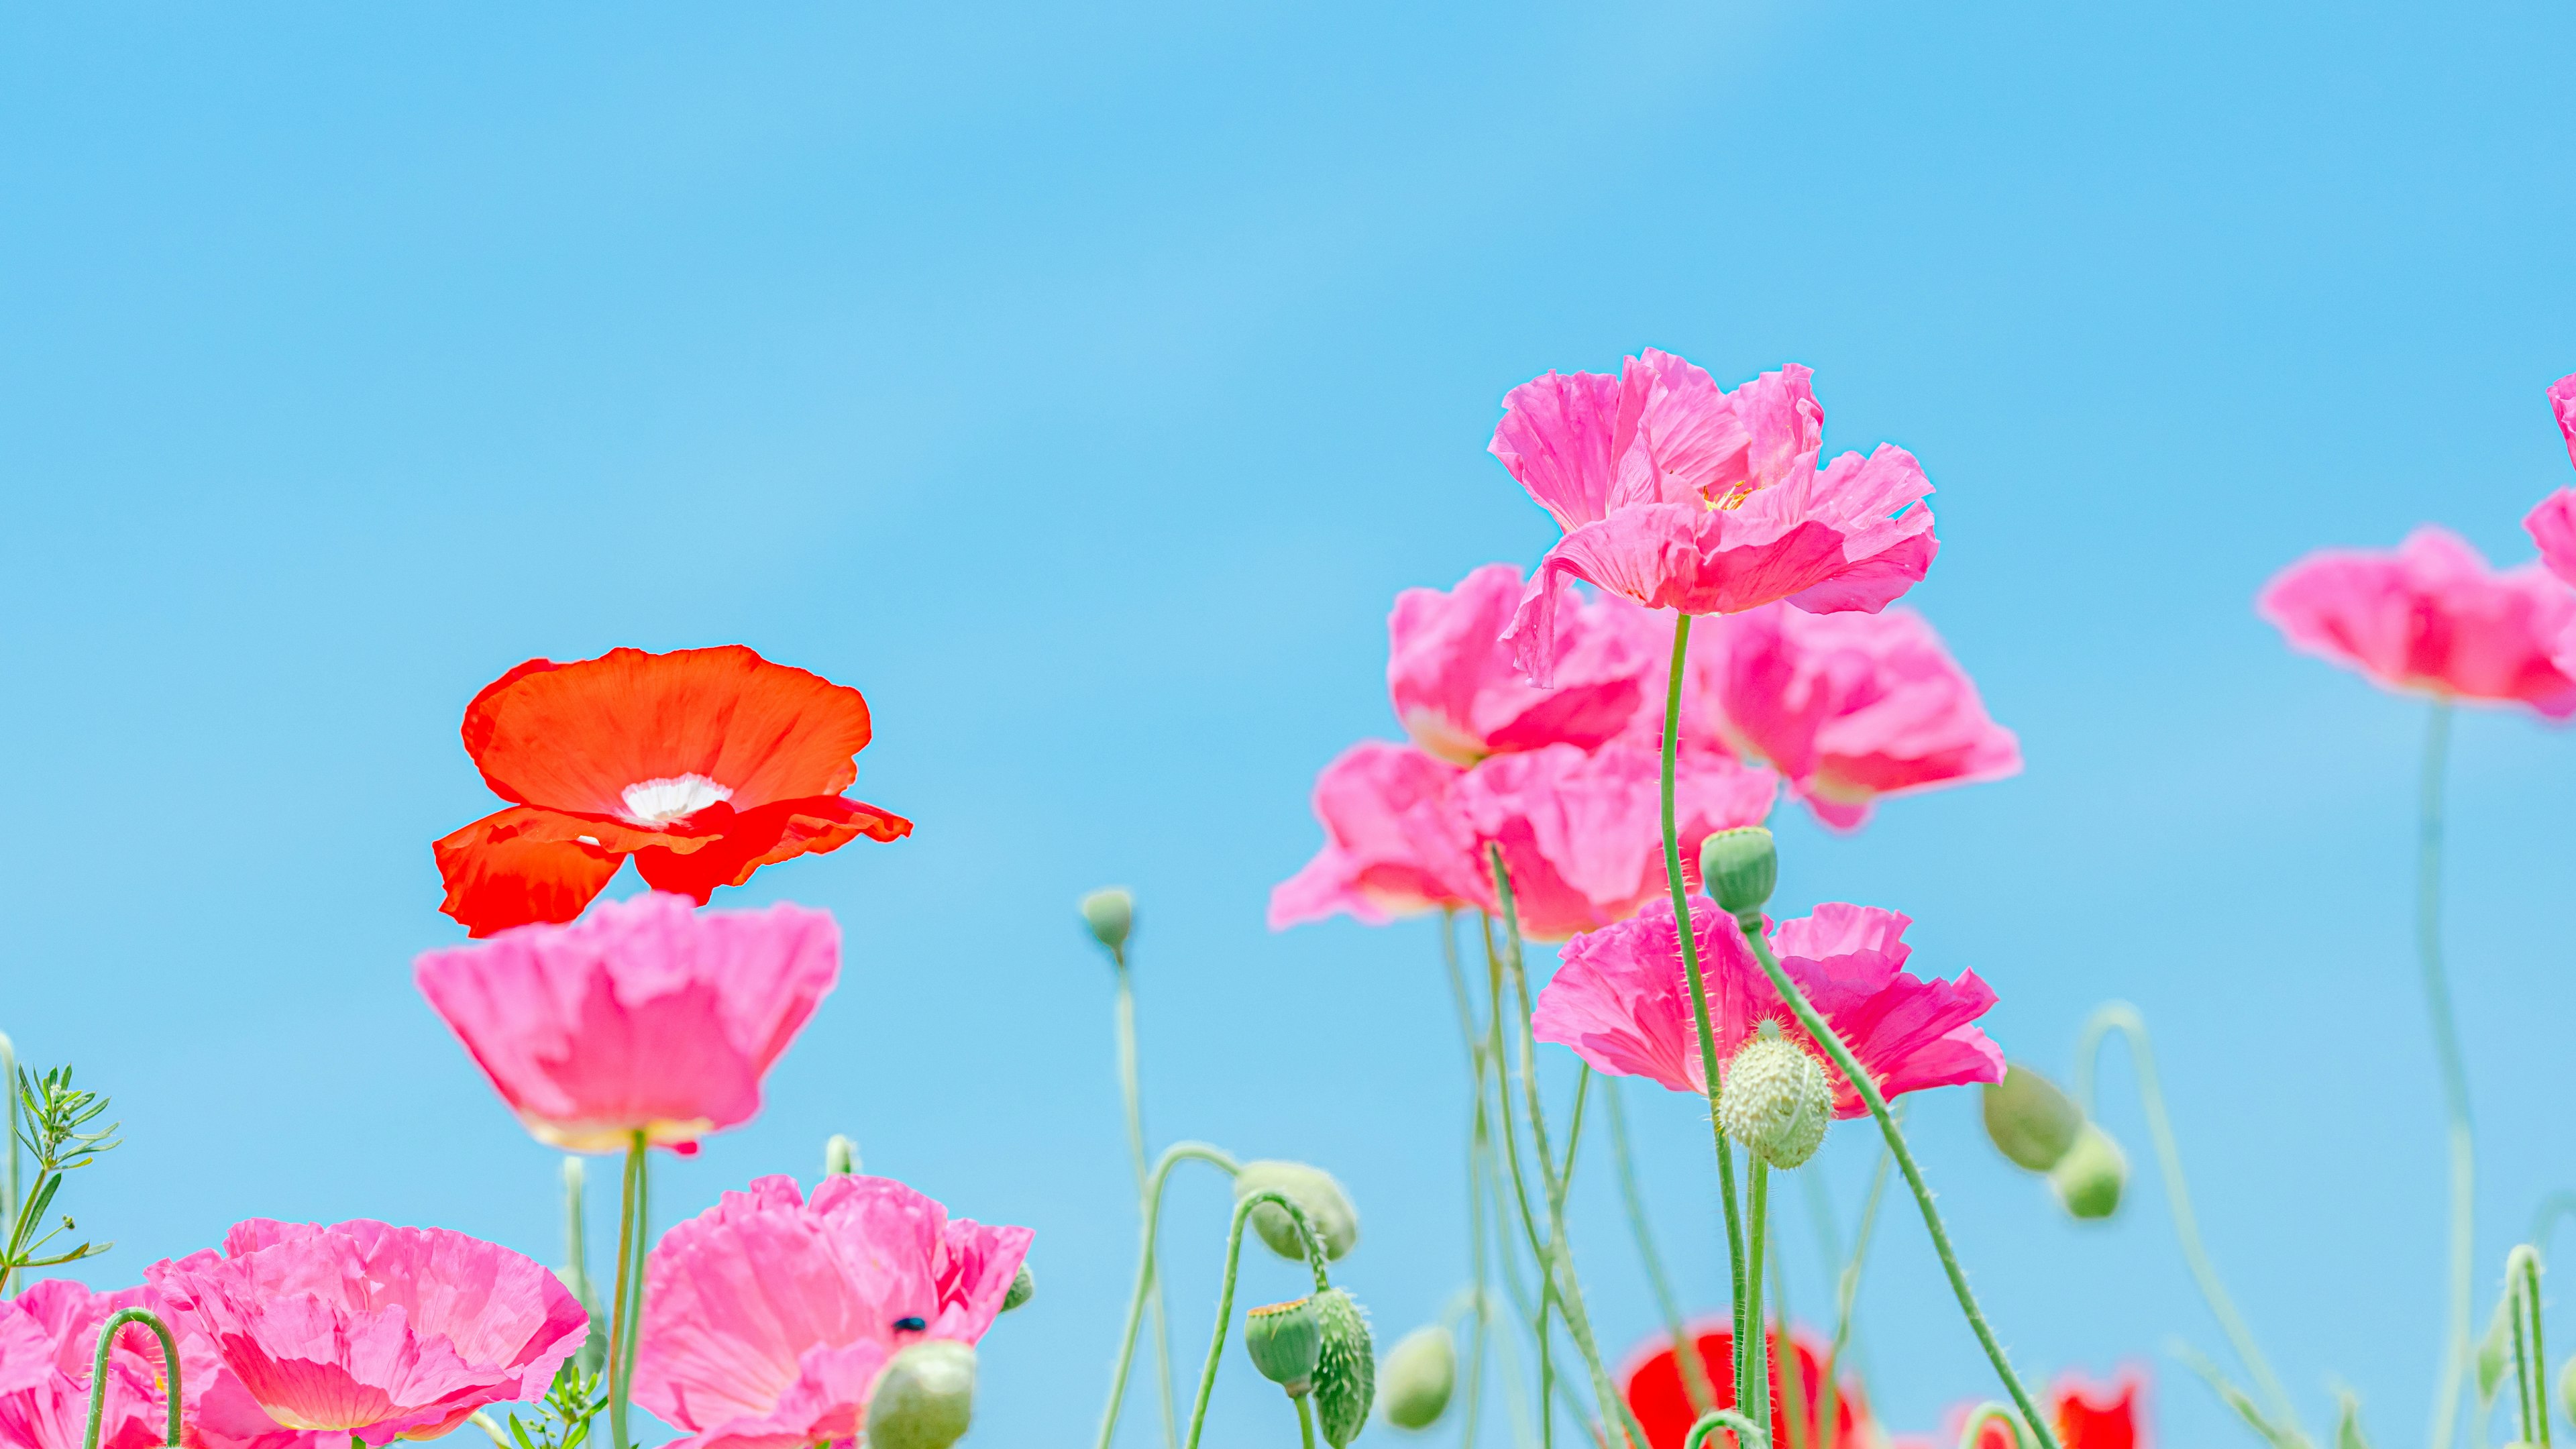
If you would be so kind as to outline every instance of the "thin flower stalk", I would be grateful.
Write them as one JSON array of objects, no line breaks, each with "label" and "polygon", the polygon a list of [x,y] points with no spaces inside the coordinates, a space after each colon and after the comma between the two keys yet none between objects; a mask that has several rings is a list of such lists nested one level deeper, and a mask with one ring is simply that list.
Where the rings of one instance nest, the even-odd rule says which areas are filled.
[{"label": "thin flower stalk", "polygon": [[1174,1167],[1184,1161],[1203,1161],[1218,1168],[1231,1177],[1240,1170],[1238,1162],[1230,1155],[1209,1144],[1187,1141],[1172,1144],[1157,1158],[1149,1175],[1144,1201],[1138,1268],[1117,1357],[1114,1363],[1110,1392],[1097,1440],[1099,1449],[1110,1449],[1126,1394],[1127,1383],[1154,1279],[1155,1247],[1163,1190]]},{"label": "thin flower stalk", "polygon": [[[1142,1117],[1134,993],[1123,941],[1109,946],[1114,978],[1116,1056],[1122,1102],[1141,1214],[1151,1172]],[[1147,1306],[1157,1374],[1156,1395],[1166,1446],[1178,1444],[1177,1410],[1173,1398],[1173,1380],[1166,1304],[1150,1237],[1145,1250],[1144,1271],[1148,1294]]]},{"label": "thin flower stalk", "polygon": [[1691,1343],[1678,1299],[1661,1257],[1654,1244],[1627,1137],[1621,1096],[1616,1079],[1605,1084],[1612,1149],[1624,1207],[1647,1279],[1674,1348],[1685,1391],[1695,1413],[1704,1414],[1718,1407],[1714,1387],[1708,1379],[1705,1364]]},{"label": "thin flower stalk", "polygon": [[1248,1194],[1235,1206],[1230,1226],[1214,1331],[1194,1401],[1186,1442],[1187,1449],[1198,1449],[1214,1383],[1231,1327],[1231,1314],[1244,1227],[1252,1212],[1264,1203],[1276,1204],[1286,1212],[1295,1225],[1310,1266],[1317,1293],[1331,1288],[1323,1249],[1301,1206],[1283,1193],[1267,1190]]},{"label": "thin flower stalk", "polygon": [[1770,1167],[1756,1154],[1748,1162],[1746,1219],[1745,1224],[1748,1253],[1747,1292],[1741,1319],[1750,1329],[1734,1343],[1738,1365],[1736,1403],[1758,1422],[1769,1422],[1771,1402],[1766,1347],[1768,1335],[1764,1317],[1763,1276],[1769,1237],[1768,1194]]},{"label": "thin flower stalk", "polygon": [[1785,1260],[1774,1234],[1766,1234],[1770,1239],[1765,1250],[1769,1273],[1768,1295],[1772,1306],[1770,1312],[1776,1327],[1766,1331],[1784,1378],[1786,1441],[1784,1449],[1805,1449],[1810,1426],[1806,1421],[1807,1400],[1803,1364],[1790,1335],[1794,1317],[1788,1297]]},{"label": "thin flower stalk", "polygon": [[165,1443],[169,1449],[179,1449],[182,1439],[183,1388],[179,1353],[172,1332],[158,1315],[146,1308],[135,1307],[117,1311],[102,1326],[97,1340],[82,1449],[99,1449],[111,1352],[119,1332],[128,1324],[143,1324],[158,1338],[163,1355],[165,1392],[167,1403],[167,1432]]},{"label": "thin flower stalk", "polygon": [[2514,1247],[2507,1259],[2505,1309],[2510,1322],[2517,1392],[2520,1444],[2547,1449],[2551,1442],[2549,1390],[2542,1328],[2541,1261],[2536,1249],[2527,1244]]},{"label": "thin flower stalk", "polygon": [[[1838,1423],[1838,1396],[1842,1356],[1854,1337],[1855,1311],[1864,1264],[1874,1239],[1874,1231],[1890,1174],[1892,1154],[1882,1145],[1863,1208],[1851,1254],[1837,1277],[1835,1329],[1821,1369],[1819,1423],[1827,1427],[1820,1432],[1827,1446],[1834,1441],[1833,1427]],[[1867,1376],[1865,1363],[1855,1364],[1855,1377],[1866,1390]],[[1901,1104],[1892,1110],[1900,1126],[1904,1109]]]},{"label": "thin flower stalk", "polygon": [[2470,1348],[2474,1260],[2475,1150],[2466,1074],[2443,963],[2440,923],[2444,820],[2444,785],[2452,709],[2447,698],[2437,698],[2430,708],[2421,773],[2416,925],[2426,1009],[2443,1085],[2449,1149],[2449,1196],[2447,1318],[2430,1438],[2431,1449],[2450,1449],[2458,1419]]},{"label": "thin flower stalk", "polygon": [[610,1430],[614,1449],[631,1449],[628,1423],[632,1389],[632,1368],[641,1315],[643,1264],[649,1235],[646,1230],[647,1134],[640,1128],[632,1133],[622,1172],[619,1241],[608,1354]]}]

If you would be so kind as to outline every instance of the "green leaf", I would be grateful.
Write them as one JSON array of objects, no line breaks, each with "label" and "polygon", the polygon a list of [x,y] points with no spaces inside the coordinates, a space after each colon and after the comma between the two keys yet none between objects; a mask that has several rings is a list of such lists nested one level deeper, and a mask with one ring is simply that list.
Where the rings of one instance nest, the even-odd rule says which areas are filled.
[{"label": "green leaf", "polygon": [[2335,1438],[2336,1449],[2371,1449],[2360,1427],[2358,1398],[2348,1388],[2339,1392],[2340,1405]]}]

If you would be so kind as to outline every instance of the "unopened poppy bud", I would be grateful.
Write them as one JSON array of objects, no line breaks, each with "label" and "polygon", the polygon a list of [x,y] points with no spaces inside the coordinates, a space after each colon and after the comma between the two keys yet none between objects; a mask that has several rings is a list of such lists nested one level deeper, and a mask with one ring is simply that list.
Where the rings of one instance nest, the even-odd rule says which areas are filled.
[{"label": "unopened poppy bud", "polygon": [[2571,1357],[2563,1367],[2558,1379],[2558,1391],[2563,1410],[2572,1421],[2576,1421],[2576,1357]]},{"label": "unopened poppy bud", "polygon": [[1704,840],[1699,854],[1704,887],[1713,899],[1742,922],[1758,924],[1761,909],[1775,891],[1777,866],[1776,847],[1771,831],[1758,825],[1714,832]]},{"label": "unopened poppy bud", "polygon": [[1122,950],[1133,928],[1134,906],[1132,894],[1124,887],[1111,887],[1094,891],[1081,898],[1079,910],[1089,931],[1102,946],[1114,953]]},{"label": "unopened poppy bud", "polygon": [[1726,1069],[1718,1112],[1719,1124],[1729,1136],[1774,1168],[1791,1169],[1802,1165],[1815,1154],[1833,1117],[1833,1093],[1822,1067],[1813,1056],[1780,1034],[1776,1024],[1766,1021],[1760,1034],[1740,1048]]},{"label": "unopened poppy bud", "polygon": [[[1237,1203],[1263,1190],[1279,1192],[1301,1207],[1328,1260],[1340,1260],[1355,1244],[1360,1231],[1356,1210],[1340,1184],[1327,1172],[1306,1164],[1286,1161],[1257,1161],[1244,1164],[1234,1179],[1234,1193]],[[1293,1259],[1304,1259],[1305,1249],[1293,1219],[1275,1204],[1264,1203],[1254,1209],[1250,1221],[1261,1238],[1276,1254]]]},{"label": "unopened poppy bud", "polygon": [[946,1449],[964,1435],[970,1425],[976,1377],[976,1357],[972,1347],[947,1339],[924,1339],[899,1350],[879,1374],[869,1392],[863,1442],[871,1449]]},{"label": "unopened poppy bud", "polygon": [[2063,1160],[2085,1126],[2085,1115],[2052,1081],[2022,1064],[2009,1064],[2005,1080],[1982,1087],[1983,1122],[1991,1141],[2011,1162],[2032,1172],[2047,1172]]},{"label": "unopened poppy bud", "polygon": [[2079,1219],[2100,1219],[2110,1217],[2120,1205],[2127,1169],[2125,1154],[2114,1139],[2096,1125],[2087,1123],[2059,1162],[2047,1174],[2051,1186],[2067,1213]]},{"label": "unopened poppy bud", "polygon": [[854,1139],[844,1134],[835,1134],[827,1139],[825,1155],[825,1172],[826,1176],[854,1174],[859,1170],[860,1160],[857,1144]]},{"label": "unopened poppy bud", "polygon": [[1396,1427],[1412,1430],[1428,1428],[1441,1418],[1451,1399],[1456,1377],[1456,1349],[1453,1335],[1446,1327],[1436,1324],[1418,1328],[1397,1341],[1381,1365],[1384,1418]]},{"label": "unopened poppy bud", "polygon": [[1322,1348],[1322,1320],[1312,1297],[1249,1309],[1243,1330],[1247,1353],[1264,1377],[1282,1386],[1291,1397],[1310,1393]]},{"label": "unopened poppy bud", "polygon": [[1321,1326],[1321,1348],[1313,1381],[1313,1399],[1318,1429],[1334,1449],[1342,1449],[1358,1436],[1368,1417],[1375,1393],[1375,1358],[1365,1313],[1345,1289],[1333,1288],[1318,1293],[1312,1298]]},{"label": "unopened poppy bud", "polygon": [[1034,1280],[1032,1271],[1025,1261],[1018,1268],[1011,1284],[1006,1291],[1000,1311],[1005,1312],[1016,1310],[1030,1301],[1034,1295]]}]

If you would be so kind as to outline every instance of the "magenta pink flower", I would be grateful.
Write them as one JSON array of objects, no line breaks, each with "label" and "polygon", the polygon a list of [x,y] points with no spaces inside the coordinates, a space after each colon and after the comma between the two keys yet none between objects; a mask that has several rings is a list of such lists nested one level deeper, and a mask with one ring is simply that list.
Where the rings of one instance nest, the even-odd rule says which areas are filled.
[{"label": "magenta pink flower", "polygon": [[2576,586],[2576,489],[2561,487],[2531,510],[2524,520],[2525,527],[2537,546],[2544,566],[2563,582]]},{"label": "magenta pink flower", "polygon": [[2576,463],[2576,373],[2558,379],[2546,392],[2568,448],[2571,462]]},{"label": "magenta pink flower", "polygon": [[1844,830],[1860,825],[1881,796],[2007,777],[2022,767],[2016,736],[1990,719],[1974,686],[1925,619],[1909,610],[1816,616],[1775,604],[1723,621],[1707,678],[1730,741],[1747,757],[1768,760],[1825,823]]},{"label": "magenta pink flower", "polygon": [[1549,684],[1559,654],[1560,577],[1571,574],[1647,607],[1696,614],[1741,612],[1782,598],[1812,612],[1880,609],[1924,576],[1937,549],[1931,514],[1921,501],[1932,488],[1910,453],[1884,444],[1867,459],[1847,453],[1819,471],[1823,412],[1811,393],[1809,369],[1792,365],[1724,394],[1705,372],[1674,356],[1650,349],[1625,361],[1620,376],[1549,373],[1512,391],[1490,449],[1565,532],[1526,587],[1508,631],[1517,660],[1535,684]]},{"label": "magenta pink flower", "polygon": [[[1608,925],[1669,891],[1660,816],[1660,760],[1656,752],[1615,742],[1589,753],[1568,744],[1488,759],[1462,777],[1455,790],[1456,809],[1481,841],[1501,845],[1523,933],[1550,941]],[[1717,830],[1758,823],[1767,816],[1778,787],[1775,775],[1716,753],[1691,751],[1677,759],[1676,807],[1686,878],[1695,884],[1699,844]],[[1479,907],[1498,909],[1488,869],[1472,890]]]},{"label": "magenta pink flower", "polygon": [[701,911],[683,896],[652,893],[597,905],[572,925],[531,924],[503,930],[480,944],[424,952],[415,962],[415,981],[533,1135],[554,1146],[585,1153],[622,1150],[638,1130],[652,1143],[690,1154],[701,1135],[748,1120],[759,1108],[761,1079],[838,979],[839,934],[829,913],[782,903],[756,911]]},{"label": "magenta pink flower", "polygon": [[1477,846],[1451,801],[1460,770],[1407,744],[1366,740],[1338,756],[1317,778],[1312,807],[1326,829],[1326,844],[1306,866],[1272,891],[1267,921],[1277,930],[1344,912],[1369,925],[1425,910],[1474,906],[1478,901]]},{"label": "magenta pink flower", "polygon": [[2320,550],[2279,573],[2258,597],[2258,613],[2281,629],[2293,646],[2360,672],[2387,688],[2461,700],[2526,704],[2553,720],[2576,712],[2576,680],[2551,661],[2552,647],[2576,620],[2576,595],[2535,564],[2497,571],[2457,535],[2430,525],[2416,529],[2396,551]]},{"label": "magenta pink flower", "polygon": [[[1950,982],[1920,979],[1903,970],[1910,948],[1901,940],[1910,918],[1892,911],[1828,902],[1810,916],[1771,924],[1766,936],[1787,975],[1888,1097],[1936,1086],[2001,1081],[2006,1066],[1999,1048],[1973,1023],[1995,1005],[1995,994],[1971,971]],[[1533,1026],[1536,1038],[1566,1045],[1601,1072],[1649,1078],[1672,1090],[1704,1095],[1705,1079],[1673,908],[1659,897],[1630,919],[1573,939],[1561,950],[1563,964],[1537,1000]],[[1721,1072],[1766,1019],[1778,1022],[1785,1036],[1814,1052],[1834,1089],[1836,1116],[1850,1119],[1868,1110],[1856,1089],[1797,1020],[1765,974],[1732,918],[1704,896],[1691,897],[1691,912]]]},{"label": "magenta pink flower", "polygon": [[[79,1449],[83,1442],[97,1336],[108,1317],[128,1307],[143,1307],[167,1314],[160,1296],[147,1286],[99,1293],[71,1280],[51,1279],[31,1284],[13,1300],[0,1301],[0,1444],[13,1449]],[[148,1329],[137,1324],[122,1331],[110,1356],[99,1449],[148,1449],[163,1444],[168,1421],[165,1368],[158,1342]],[[182,1359],[183,1392],[192,1371],[207,1366]]]},{"label": "magenta pink flower", "polygon": [[666,1421],[691,1432],[684,1449],[794,1449],[825,1442],[846,1443],[858,1432],[873,1379],[896,1349],[924,1336],[976,1343],[990,1327],[1028,1249],[1031,1230],[950,1219],[939,1203],[889,1178],[843,1175],[824,1178],[808,1199],[788,1176],[764,1177],[667,1233],[650,1256],[634,1386],[637,1401]]},{"label": "magenta pink flower", "polygon": [[395,1227],[366,1219],[325,1226],[254,1220],[234,1225],[223,1248],[153,1265],[146,1276],[173,1308],[184,1332],[204,1338],[242,1392],[285,1429],[355,1436],[371,1442],[443,1435],[485,1404],[540,1395],[589,1329],[584,1310],[549,1270],[525,1256],[453,1231]]},{"label": "magenta pink flower", "polygon": [[[1524,587],[1520,571],[1499,562],[1475,569],[1451,592],[1418,587],[1399,594],[1390,621],[1389,687],[1396,713],[1423,750],[1459,765],[1471,765],[1489,755],[1564,743],[1590,748],[1620,733],[1643,702],[1642,681],[1656,657],[1641,628],[1648,617],[1623,600],[1600,596],[1568,610],[1561,620],[1553,688],[1530,686],[1501,637]],[[1560,577],[1552,587],[1571,593],[1571,581]]]}]

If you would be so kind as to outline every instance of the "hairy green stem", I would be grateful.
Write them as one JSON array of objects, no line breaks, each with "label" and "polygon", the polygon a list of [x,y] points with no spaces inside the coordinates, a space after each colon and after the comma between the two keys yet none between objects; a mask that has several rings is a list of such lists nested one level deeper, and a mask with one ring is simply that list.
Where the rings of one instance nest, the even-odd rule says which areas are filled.
[{"label": "hairy green stem", "polygon": [[2465,1069],[2442,959],[2440,929],[2444,783],[2451,716],[2450,701],[2437,698],[2430,710],[2420,778],[2417,899],[2417,940],[2428,1021],[2433,1035],[2448,1121],[2449,1197],[2447,1321],[2430,1437],[2431,1449],[2449,1449],[2456,1429],[2469,1351],[2474,1268],[2474,1137]]},{"label": "hairy green stem", "polygon": [[1231,1326],[1231,1305],[1235,1290],[1244,1226],[1253,1211],[1267,1202],[1281,1207],[1294,1223],[1312,1270],[1316,1292],[1330,1288],[1323,1249],[1301,1206],[1281,1191],[1266,1190],[1248,1194],[1236,1204],[1230,1224],[1215,1327],[1195,1398],[1186,1441],[1187,1449],[1197,1449],[1214,1385]]},{"label": "hairy green stem", "polygon": [[1763,1275],[1769,1235],[1768,1200],[1769,1165],[1758,1156],[1748,1154],[1747,1197],[1745,1224],[1748,1255],[1746,1299],[1743,1318],[1748,1330],[1736,1343],[1738,1369],[1736,1405],[1760,1424],[1772,1418],[1763,1294]]},{"label": "hairy green stem", "polygon": [[2096,1009],[2082,1030],[2076,1054],[2075,1099],[2089,1117],[2095,1113],[2095,1074],[2101,1045],[2111,1031],[2123,1033],[2129,1044],[2139,1092],[2165,1185],[2176,1236],[2188,1268],[2209,1308],[2279,1422],[2298,1432],[2296,1409],[2224,1286],[2201,1237],[2156,1067],[2147,1027],[2137,1009],[2125,1001],[2111,1001]]},{"label": "hairy green stem", "polygon": [[1739,1216],[1733,1168],[1733,1146],[1718,1123],[1722,1084],[1705,984],[1692,923],[1677,823],[1676,790],[1678,743],[1692,615],[1677,611],[1667,688],[1666,711],[1660,766],[1660,809],[1668,878],[1702,1065],[1718,1168],[1728,1250],[1734,1343],[1741,1345],[1745,1332],[1743,1305],[1747,1297],[1746,1246]]},{"label": "hairy green stem", "polygon": [[[1132,980],[1122,944],[1110,947],[1114,975],[1117,1068],[1134,1175],[1140,1202],[1147,1189],[1150,1170],[1141,1109],[1136,1021]],[[1178,1421],[1174,1402],[1166,1301],[1150,1244],[1144,1266],[1149,1289],[1148,1307],[1157,1373],[1156,1396],[1167,1449],[1178,1444]]]},{"label": "hairy green stem", "polygon": [[[1867,1192],[1852,1251],[1837,1279],[1835,1329],[1822,1366],[1821,1403],[1817,1417],[1820,1442],[1828,1447],[1838,1443],[1840,1361],[1854,1331],[1856,1303],[1862,1274],[1890,1174],[1892,1155],[1883,1144]],[[1864,1364],[1855,1376],[1865,1391],[1867,1378]],[[1903,1110],[1900,1104],[1893,1114],[1901,1127]]]},{"label": "hairy green stem", "polygon": [[644,1235],[644,1220],[647,1137],[639,1129],[631,1134],[622,1170],[619,1241],[607,1365],[611,1440],[616,1449],[631,1449],[628,1427],[633,1343],[640,1330],[640,1242]]},{"label": "hairy green stem", "polygon": [[2506,1268],[2506,1309],[2511,1322],[2521,1444],[2546,1449],[2551,1442],[2549,1392],[2541,1318],[2541,1259],[2535,1247],[2518,1244],[2508,1256]]},{"label": "hairy green stem", "polygon": [[1980,1449],[1984,1429],[1990,1423],[2001,1422],[2005,1427],[2018,1447],[2031,1442],[2023,1421],[2011,1407],[1994,1401],[1985,1401],[1969,1413],[1963,1427],[1960,1449]]},{"label": "hairy green stem", "polygon": [[182,1439],[183,1388],[179,1356],[173,1335],[162,1319],[149,1309],[137,1307],[121,1310],[109,1317],[100,1330],[95,1351],[86,1422],[82,1443],[83,1449],[99,1449],[111,1351],[119,1331],[128,1324],[139,1323],[149,1328],[160,1341],[163,1357],[167,1423],[166,1446],[177,1449]]},{"label": "hairy green stem", "polygon": [[1787,1424],[1786,1449],[1804,1449],[1808,1432],[1806,1379],[1792,1333],[1794,1318],[1788,1297],[1785,1258],[1776,1239],[1766,1244],[1772,1319],[1777,1325],[1769,1336],[1780,1369],[1783,1410]]},{"label": "hairy green stem", "polygon": [[1866,1103],[1915,1199],[1940,1262],[1966,1320],[2043,1449],[2061,1449],[1985,1317],[1967,1281],[1930,1190],[1876,1082],[1788,976],[1758,926],[1745,929],[1744,936],[1770,981],[1813,1040],[1823,1046]]},{"label": "hairy green stem", "polygon": [[1155,1275],[1155,1248],[1162,1195],[1172,1169],[1183,1161],[1204,1161],[1232,1176],[1241,1170],[1234,1157],[1208,1144],[1183,1140],[1170,1146],[1158,1157],[1149,1174],[1144,1199],[1138,1267],[1118,1354],[1114,1363],[1111,1388],[1097,1440],[1099,1449],[1110,1449],[1126,1393],[1127,1383]]},{"label": "hairy green stem", "polygon": [[1692,1426],[1685,1439],[1683,1449],[1701,1449],[1714,1434],[1723,1431],[1736,1433],[1739,1449],[1765,1449],[1769,1436],[1744,1415],[1733,1409],[1712,1409],[1702,1413]]},{"label": "hairy green stem", "polygon": [[1627,1137],[1618,1081],[1605,1083],[1613,1156],[1626,1213],[1647,1278],[1675,1352],[1685,1392],[1695,1414],[1705,1415],[1718,1406],[1714,1387],[1709,1380],[1704,1363],[1690,1338],[1677,1297],[1660,1256],[1654,1244]]},{"label": "hairy green stem", "polygon": [[1474,1318],[1464,1379],[1465,1395],[1461,1449],[1474,1449],[1481,1417],[1484,1367],[1489,1345],[1489,1305],[1483,1175],[1487,1131],[1484,1088],[1485,1058],[1455,940],[1455,909],[1444,907],[1439,921],[1443,962],[1471,1075],[1472,1105],[1467,1150],[1467,1186],[1470,1260]]}]

